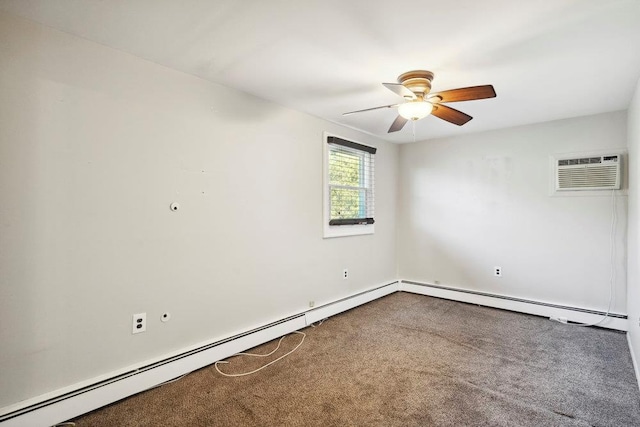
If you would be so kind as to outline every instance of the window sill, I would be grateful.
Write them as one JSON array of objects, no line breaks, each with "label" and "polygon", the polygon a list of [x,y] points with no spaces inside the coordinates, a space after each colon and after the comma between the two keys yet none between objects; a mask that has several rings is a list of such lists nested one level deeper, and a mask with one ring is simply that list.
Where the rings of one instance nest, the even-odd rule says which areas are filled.
[{"label": "window sill", "polygon": [[374,234],[375,230],[375,224],[364,224],[362,225],[349,225],[333,226],[325,225],[324,230],[323,238],[345,237],[350,236],[365,235],[370,234]]}]

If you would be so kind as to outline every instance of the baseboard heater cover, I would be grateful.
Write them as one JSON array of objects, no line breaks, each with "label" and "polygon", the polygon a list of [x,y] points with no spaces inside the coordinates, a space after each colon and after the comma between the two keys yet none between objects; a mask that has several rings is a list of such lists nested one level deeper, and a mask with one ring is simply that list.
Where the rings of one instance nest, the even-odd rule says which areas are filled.
[{"label": "baseboard heater cover", "polygon": [[0,427],[44,426],[56,424],[141,392],[162,383],[210,365],[219,360],[225,359],[235,354],[306,327],[318,321],[398,291],[400,281],[396,281],[349,296],[298,314],[293,315],[256,328],[199,347],[171,357],[152,363],[113,377],[25,407],[0,415]]},{"label": "baseboard heater cover", "polygon": [[[465,289],[407,280],[402,280],[399,289],[403,291],[438,297],[487,306],[542,316],[549,316],[556,315],[560,311],[568,315],[571,321],[588,323],[597,320],[596,316],[604,316],[607,312],[544,302]],[[607,322],[603,322],[602,327],[627,331],[627,315],[615,313],[609,313]]]}]

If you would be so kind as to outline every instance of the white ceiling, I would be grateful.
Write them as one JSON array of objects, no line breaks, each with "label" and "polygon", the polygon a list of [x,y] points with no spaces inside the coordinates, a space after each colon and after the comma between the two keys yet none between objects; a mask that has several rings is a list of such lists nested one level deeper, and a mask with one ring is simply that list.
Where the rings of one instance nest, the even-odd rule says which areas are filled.
[{"label": "white ceiling", "polygon": [[397,113],[392,108],[343,117],[343,112],[395,103],[401,100],[379,83],[394,82],[399,74],[416,68],[434,71],[433,91],[493,83],[498,98],[450,104],[475,118],[461,128],[431,116],[415,123],[415,139],[419,140],[626,109],[640,74],[640,0],[450,0],[446,1],[412,0],[379,1],[337,0],[0,0],[0,9],[164,65],[395,142],[414,141],[411,122],[401,132],[386,134]]}]

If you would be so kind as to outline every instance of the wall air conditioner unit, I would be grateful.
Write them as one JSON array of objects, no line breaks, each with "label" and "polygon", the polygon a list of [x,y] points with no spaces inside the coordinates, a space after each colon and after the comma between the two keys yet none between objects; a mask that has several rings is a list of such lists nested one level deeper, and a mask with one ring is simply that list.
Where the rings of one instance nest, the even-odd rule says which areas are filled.
[{"label": "wall air conditioner unit", "polygon": [[621,183],[621,155],[610,155],[574,158],[556,160],[556,191],[597,190],[616,190],[620,189]]}]

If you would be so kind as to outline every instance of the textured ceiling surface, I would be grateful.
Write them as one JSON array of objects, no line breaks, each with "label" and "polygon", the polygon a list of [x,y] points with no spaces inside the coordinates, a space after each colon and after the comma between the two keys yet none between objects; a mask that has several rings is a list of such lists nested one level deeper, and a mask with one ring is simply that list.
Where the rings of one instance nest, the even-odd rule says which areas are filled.
[{"label": "textured ceiling surface", "polygon": [[[309,0],[0,0],[0,9],[137,56],[361,131],[395,142],[406,142],[626,109],[640,74],[640,0],[450,0],[446,1],[412,0],[381,1]],[[434,71],[433,91],[493,83],[498,98],[449,104],[475,117],[461,128],[431,116],[407,126],[400,132],[386,134],[397,113],[393,108],[345,116],[341,113],[403,101],[380,84],[395,81],[398,75],[413,68]]]}]

